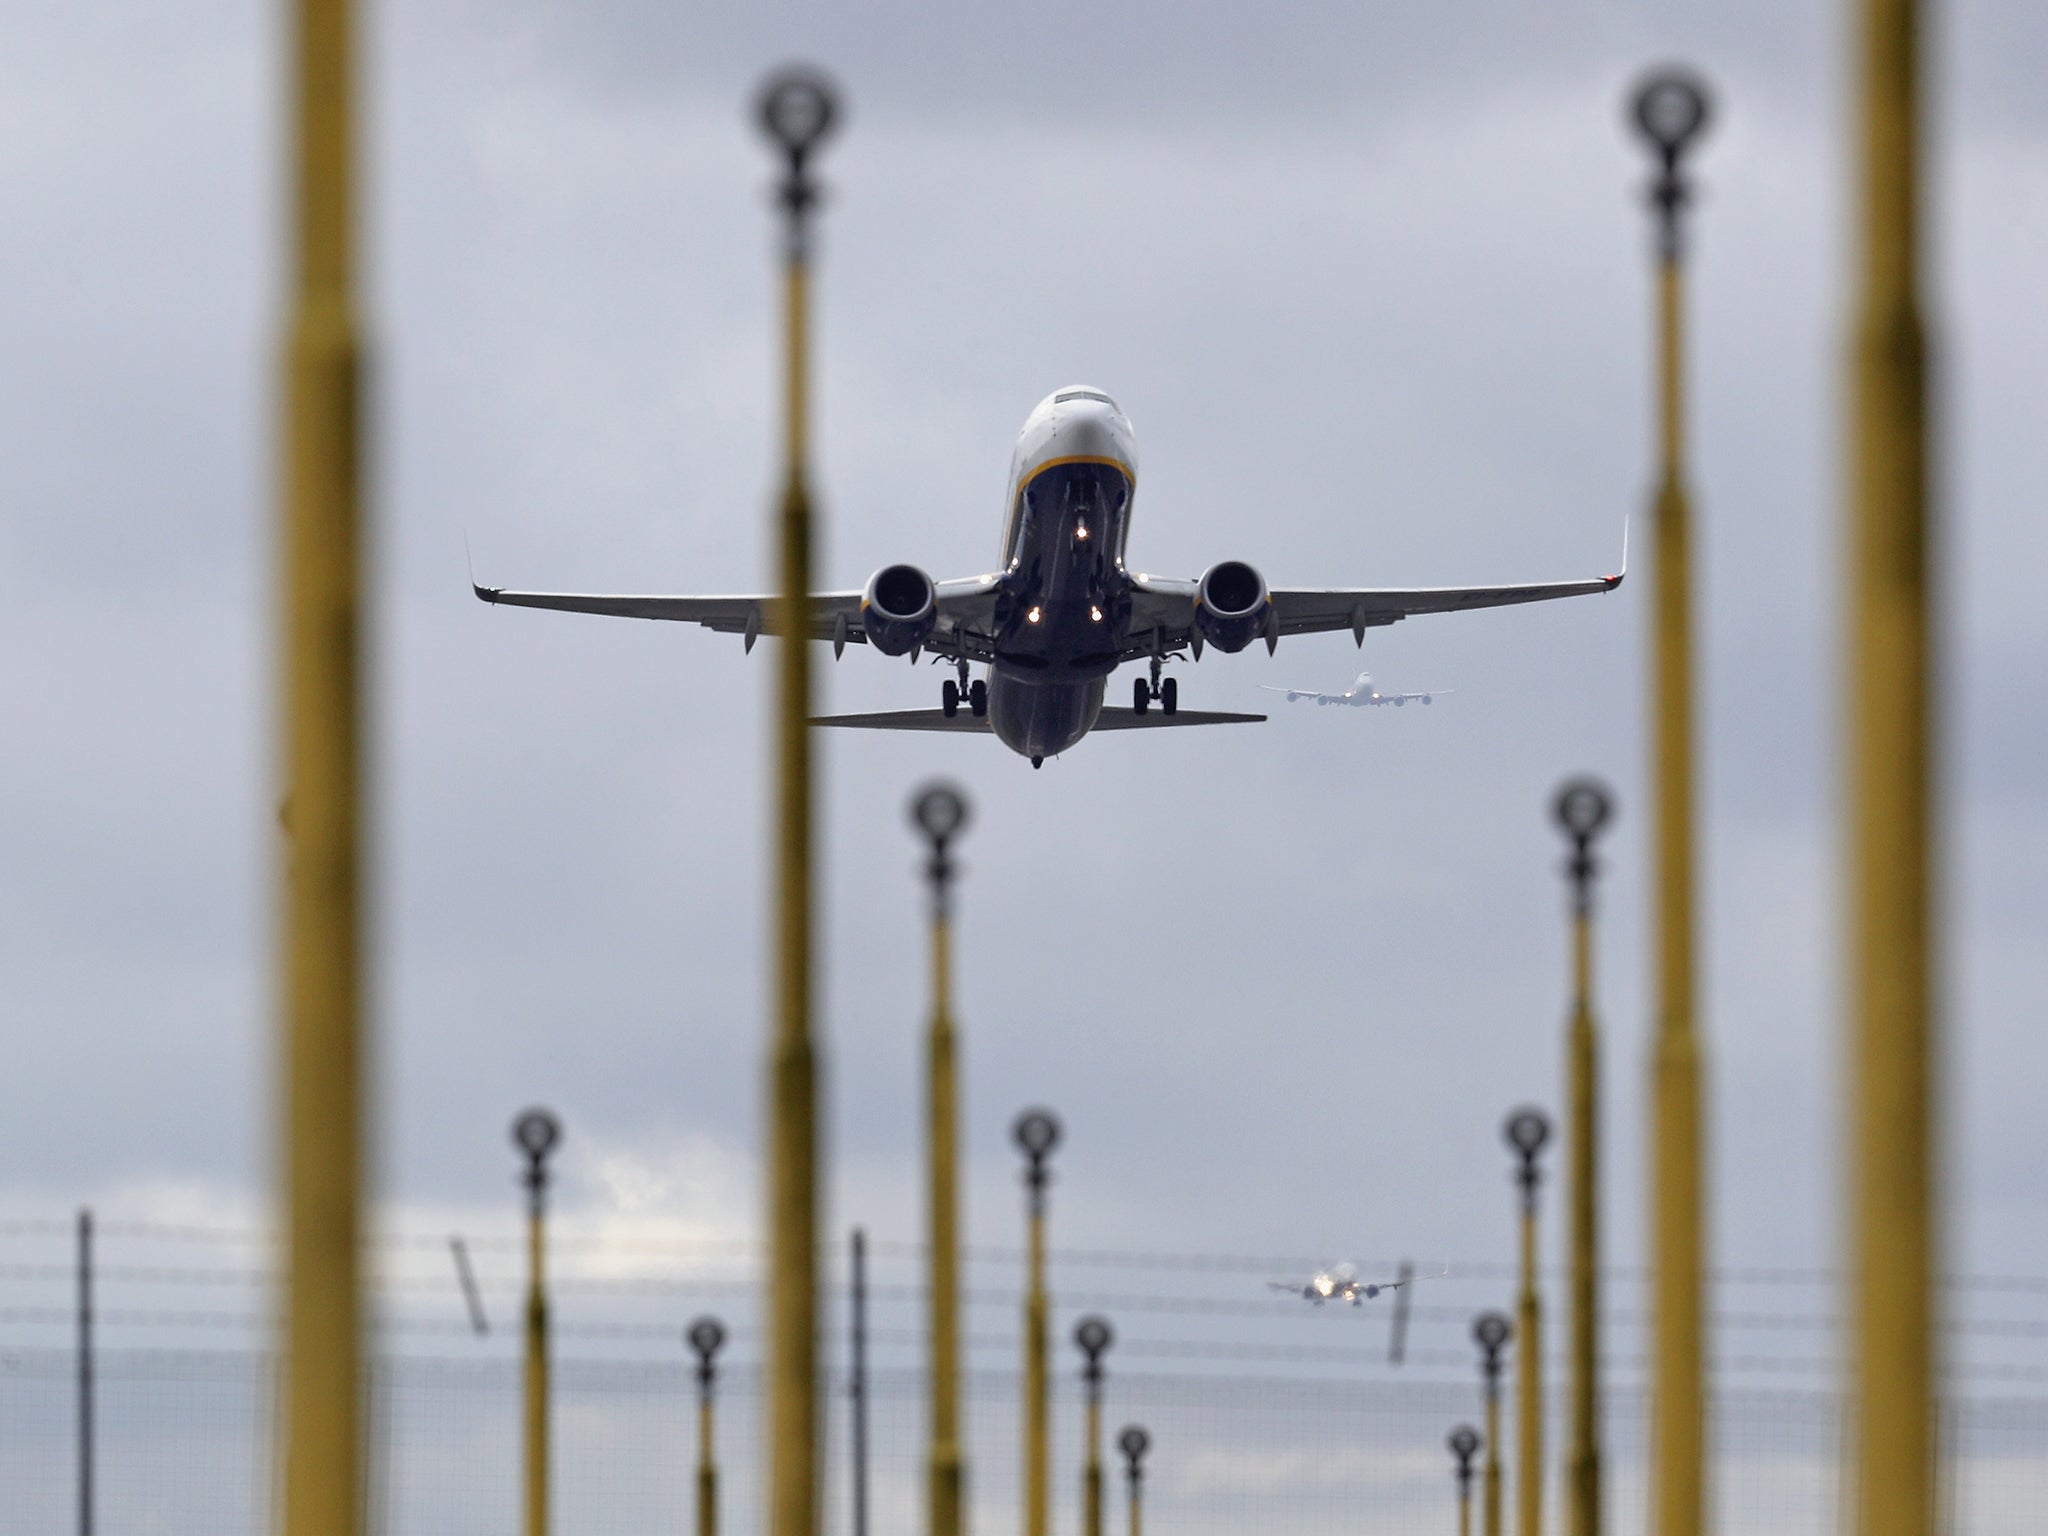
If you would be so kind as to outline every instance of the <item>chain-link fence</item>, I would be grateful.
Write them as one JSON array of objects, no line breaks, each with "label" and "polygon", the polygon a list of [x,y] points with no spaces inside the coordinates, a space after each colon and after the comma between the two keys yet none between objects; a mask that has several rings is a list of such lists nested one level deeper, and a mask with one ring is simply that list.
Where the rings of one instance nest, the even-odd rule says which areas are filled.
[{"label": "chain-link fence", "polygon": [[[1473,1388],[1417,1382],[1344,1382],[1112,1373],[1106,1398],[1111,1530],[1122,1530],[1125,1485],[1112,1443],[1119,1426],[1140,1421],[1153,1433],[1144,1486],[1148,1526],[1158,1532],[1417,1533],[1438,1536],[1454,1527],[1448,1428],[1477,1414]],[[119,1351],[97,1360],[96,1498],[101,1536],[256,1536],[273,1528],[272,1358],[259,1352]],[[504,1536],[519,1526],[519,1380],[516,1362],[408,1356],[379,1359],[370,1386],[373,1530],[388,1536]],[[559,1536],[638,1536],[691,1529],[695,1390],[686,1362],[562,1359],[555,1368],[553,1502]],[[1832,1535],[1842,1528],[1841,1409],[1833,1394],[1742,1390],[1717,1397],[1712,1415],[1715,1529],[1729,1533]],[[76,1362],[67,1349],[16,1349],[0,1355],[0,1528],[27,1536],[76,1530]],[[1946,1407],[1947,1530],[1960,1536],[2033,1536],[2048,1518],[2048,1401],[1965,1398]],[[921,1527],[925,1415],[919,1374],[892,1368],[870,1380],[871,1522],[878,1533]],[[1016,1377],[984,1370],[969,1379],[970,1486],[974,1527],[986,1533],[1018,1530]],[[762,1417],[756,1372],[737,1368],[721,1383],[718,1412],[726,1529],[757,1530]],[[1624,1536],[1644,1530],[1644,1398],[1633,1388],[1612,1395],[1605,1418],[1608,1530]],[[1063,1380],[1055,1396],[1055,1523],[1062,1533],[1079,1530],[1080,1416],[1074,1383]],[[830,1407],[830,1531],[851,1530],[848,1405],[839,1381]],[[1552,1441],[1547,1493],[1557,1509],[1563,1447]],[[1504,1421],[1512,1507],[1512,1415]]]}]

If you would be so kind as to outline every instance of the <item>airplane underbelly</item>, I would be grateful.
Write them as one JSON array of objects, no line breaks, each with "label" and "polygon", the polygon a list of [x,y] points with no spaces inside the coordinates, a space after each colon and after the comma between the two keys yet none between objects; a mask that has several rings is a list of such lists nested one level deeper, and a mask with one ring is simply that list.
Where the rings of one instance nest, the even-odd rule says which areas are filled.
[{"label": "airplane underbelly", "polygon": [[1104,701],[1105,683],[1101,678],[1075,683],[1043,683],[1006,671],[999,663],[991,672],[989,694],[989,720],[995,735],[1014,752],[1032,758],[1055,756],[1079,742],[1095,723]]}]

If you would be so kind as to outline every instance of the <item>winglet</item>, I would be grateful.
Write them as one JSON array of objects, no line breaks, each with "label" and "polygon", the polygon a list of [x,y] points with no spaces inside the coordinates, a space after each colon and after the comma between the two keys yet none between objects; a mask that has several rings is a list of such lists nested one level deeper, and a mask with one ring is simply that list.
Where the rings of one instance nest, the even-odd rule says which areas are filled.
[{"label": "winglet", "polygon": [[1627,570],[1630,519],[1625,514],[1624,525],[1624,534],[1620,568],[1618,572],[1602,578],[1608,591],[1617,588],[1625,578]]},{"label": "winglet", "polygon": [[469,537],[465,528],[463,538],[470,582],[475,596],[486,603],[497,603],[502,589],[484,587],[476,581],[473,558]]}]

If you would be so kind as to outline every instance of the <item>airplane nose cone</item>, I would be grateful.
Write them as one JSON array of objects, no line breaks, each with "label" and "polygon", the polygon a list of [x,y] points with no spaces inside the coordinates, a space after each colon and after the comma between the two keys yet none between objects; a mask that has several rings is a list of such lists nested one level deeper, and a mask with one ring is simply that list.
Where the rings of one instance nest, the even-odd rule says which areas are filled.
[{"label": "airplane nose cone", "polygon": [[1078,408],[1072,408],[1061,418],[1054,435],[1057,452],[1063,457],[1082,457],[1123,458],[1113,411],[1108,407],[1089,402],[1076,402]]}]

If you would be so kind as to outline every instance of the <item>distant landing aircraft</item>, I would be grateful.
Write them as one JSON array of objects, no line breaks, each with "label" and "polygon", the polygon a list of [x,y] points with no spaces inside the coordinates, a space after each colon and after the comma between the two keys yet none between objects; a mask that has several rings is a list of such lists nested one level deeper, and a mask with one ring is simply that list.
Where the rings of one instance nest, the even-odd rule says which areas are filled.
[{"label": "distant landing aircraft", "polygon": [[1378,1282],[1362,1282],[1358,1279],[1356,1265],[1340,1263],[1319,1271],[1305,1281],[1283,1280],[1267,1282],[1271,1290],[1296,1295],[1319,1306],[1328,1301],[1345,1302],[1356,1307],[1386,1291],[1397,1291],[1417,1278],[1440,1278],[1449,1274],[1448,1264],[1435,1275],[1418,1277],[1409,1274],[1398,1280]]},{"label": "distant landing aircraft", "polygon": [[[816,725],[903,731],[989,732],[1036,767],[1096,730],[1169,727],[1261,721],[1262,715],[1180,709],[1175,678],[1161,678],[1164,662],[1185,655],[1199,662],[1206,646],[1232,654],[1262,640],[1270,653],[1284,636],[1349,630],[1361,646],[1367,629],[1415,616],[1604,593],[1621,585],[1626,567],[1610,575],[1563,582],[1432,588],[1271,588],[1258,570],[1242,560],[1222,559],[1195,580],[1157,577],[1128,569],[1125,550],[1138,471],[1133,429],[1118,405],[1102,391],[1078,385],[1052,393],[1026,417],[1011,462],[999,566],[989,573],[940,582],[908,562],[882,567],[861,590],[812,594],[793,616],[767,595],[691,596],[532,592],[473,585],[477,597],[488,603],[686,622],[741,636],[749,650],[761,634],[790,634],[832,644],[836,658],[850,644],[864,644],[889,657],[926,656],[957,674],[943,679],[939,708],[820,717]],[[1133,677],[1130,708],[1104,706],[1106,681],[1119,665],[1143,663],[1150,675]]]},{"label": "distant landing aircraft", "polygon": [[1450,689],[1434,690],[1426,692],[1384,693],[1374,686],[1370,674],[1361,672],[1347,691],[1335,694],[1280,687],[1276,685],[1260,685],[1263,689],[1284,693],[1289,704],[1301,699],[1311,699],[1320,705],[1342,705],[1356,707],[1391,705],[1399,707],[1412,699],[1428,706],[1436,695],[1446,695],[1455,691]]}]

